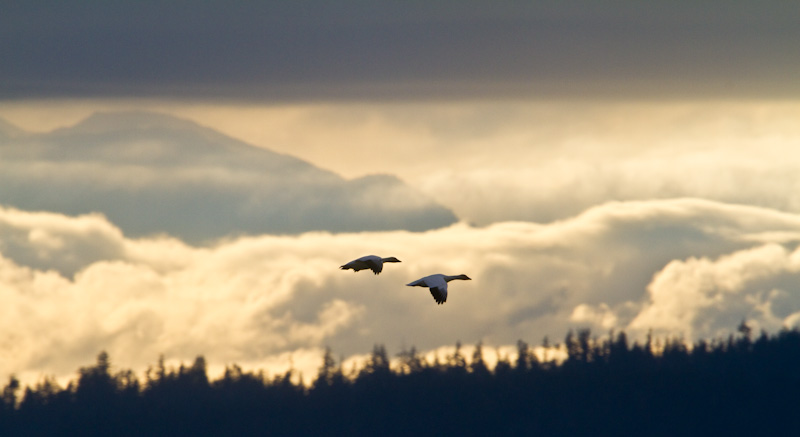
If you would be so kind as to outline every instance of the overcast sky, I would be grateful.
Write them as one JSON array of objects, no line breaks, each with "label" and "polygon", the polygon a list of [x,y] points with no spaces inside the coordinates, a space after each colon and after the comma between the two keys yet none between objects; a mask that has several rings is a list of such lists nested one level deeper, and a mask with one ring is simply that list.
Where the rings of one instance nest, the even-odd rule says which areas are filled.
[{"label": "overcast sky", "polygon": [[5,1],[0,19],[0,95],[6,97],[135,96],[315,100],[322,98],[401,99],[425,97],[598,95],[602,96],[639,95],[675,98],[702,95],[797,96],[800,88],[796,80],[800,61],[795,42],[800,40],[800,4],[784,1],[696,1],[638,2],[608,1],[535,1],[531,2],[443,1],[439,2],[351,1],[338,2],[308,1],[285,2],[205,1],[78,3],[31,1]]},{"label": "overcast sky", "polygon": [[[600,336],[615,328],[640,339],[649,331],[692,341],[731,333],[741,320],[771,332],[800,322],[800,160],[799,5],[794,2],[719,2],[691,2],[213,2],[5,2],[0,17],[0,113],[1,199],[0,219],[0,378],[12,372],[31,382],[46,374],[66,378],[107,349],[114,365],[141,371],[163,354],[168,360],[189,362],[202,353],[215,368],[231,363],[277,371],[292,363],[309,375],[317,368],[325,345],[346,357],[357,357],[383,342],[392,354],[411,346],[427,351],[483,341],[489,350],[511,346],[520,338],[536,345],[545,335],[557,344],[569,329],[589,327]],[[161,138],[119,129],[132,110],[169,115],[181,133]],[[467,274],[474,280],[451,282],[447,304],[437,306],[427,290],[403,285],[430,273]],[[379,275],[338,271],[339,265],[365,254],[399,257]],[[273,225],[273,204],[292,215],[290,232],[224,219],[239,208],[252,223]],[[217,234],[190,238],[181,232],[181,219],[189,226],[213,222]],[[391,211],[419,207],[428,226],[415,228]],[[130,198],[150,206],[117,214],[99,200],[130,206]],[[347,214],[384,224],[360,233]],[[61,201],[48,206],[8,194],[28,193]],[[269,169],[276,157],[275,151],[293,165]],[[429,211],[448,215],[433,225]],[[381,195],[386,186],[403,188]],[[156,224],[159,232],[140,231]]]}]

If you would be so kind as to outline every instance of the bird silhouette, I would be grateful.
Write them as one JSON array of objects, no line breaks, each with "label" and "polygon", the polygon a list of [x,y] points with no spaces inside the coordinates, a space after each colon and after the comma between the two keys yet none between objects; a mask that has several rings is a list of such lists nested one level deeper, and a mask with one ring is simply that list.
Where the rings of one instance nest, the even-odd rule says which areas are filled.
[{"label": "bird silhouette", "polygon": [[388,257],[384,258],[374,255],[367,255],[340,266],[340,269],[345,270],[351,269],[357,272],[361,270],[370,269],[377,275],[383,270],[383,264],[388,262],[399,263],[401,261],[394,257]]}]

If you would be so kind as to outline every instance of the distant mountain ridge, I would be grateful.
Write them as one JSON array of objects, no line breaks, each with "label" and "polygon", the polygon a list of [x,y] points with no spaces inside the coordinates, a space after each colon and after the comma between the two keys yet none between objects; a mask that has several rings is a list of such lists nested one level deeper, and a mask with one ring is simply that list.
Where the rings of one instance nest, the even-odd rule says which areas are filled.
[{"label": "distant mountain ridge", "polygon": [[97,113],[73,126],[42,134],[23,134],[9,123],[0,123],[0,203],[26,210],[44,210],[73,214],[101,212],[130,236],[169,234],[193,243],[198,243],[238,234],[291,233],[319,230],[338,232],[403,229],[419,231],[450,225],[457,220],[453,213],[392,175],[375,175],[349,180],[295,157],[256,147],[190,121],[164,114],[137,111],[129,112]]},{"label": "distant mountain ridge", "polygon": [[1,118],[0,119],[0,139],[25,135],[27,132],[15,125]]}]

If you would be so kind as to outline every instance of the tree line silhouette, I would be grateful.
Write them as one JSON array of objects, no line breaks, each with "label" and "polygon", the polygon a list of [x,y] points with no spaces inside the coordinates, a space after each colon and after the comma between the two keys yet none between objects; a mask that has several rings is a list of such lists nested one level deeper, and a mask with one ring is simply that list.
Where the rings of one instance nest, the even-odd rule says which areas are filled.
[{"label": "tree line silhouette", "polygon": [[623,331],[598,340],[589,330],[569,331],[564,342],[568,357],[561,362],[539,360],[528,343],[518,341],[515,359],[501,356],[494,369],[487,366],[480,342],[469,359],[462,354],[460,344],[444,359],[427,360],[413,348],[399,353],[399,364],[392,366],[386,348],[377,344],[362,367],[347,373],[327,349],[317,376],[308,387],[292,381],[292,371],[272,377],[230,365],[219,379],[209,380],[202,355],[191,364],[167,369],[162,358],[140,381],[130,369],[112,373],[108,354],[100,352],[95,365],[79,369],[78,378],[63,388],[50,378],[24,389],[13,375],[3,389],[0,405],[0,436],[71,435],[135,436],[183,435],[454,435],[638,435],[658,436],[693,435],[793,435],[800,427],[800,332],[797,328],[755,338],[743,321],[736,336],[686,345],[680,338],[630,343]]}]

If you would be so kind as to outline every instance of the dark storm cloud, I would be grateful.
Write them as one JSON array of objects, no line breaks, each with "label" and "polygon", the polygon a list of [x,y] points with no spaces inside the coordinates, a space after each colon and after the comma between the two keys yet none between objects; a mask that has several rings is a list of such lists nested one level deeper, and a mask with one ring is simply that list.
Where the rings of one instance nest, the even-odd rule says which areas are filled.
[{"label": "dark storm cloud", "polygon": [[794,43],[800,39],[800,26],[796,25],[800,4],[792,2],[615,2],[355,2],[200,2],[17,2],[4,4],[0,26],[0,98],[76,96],[132,96],[318,98],[371,98],[518,94],[555,95],[586,93],[595,95],[628,94],[798,95],[800,88],[794,79],[800,67],[800,57]]}]

